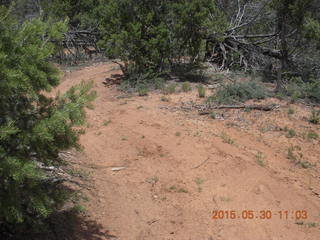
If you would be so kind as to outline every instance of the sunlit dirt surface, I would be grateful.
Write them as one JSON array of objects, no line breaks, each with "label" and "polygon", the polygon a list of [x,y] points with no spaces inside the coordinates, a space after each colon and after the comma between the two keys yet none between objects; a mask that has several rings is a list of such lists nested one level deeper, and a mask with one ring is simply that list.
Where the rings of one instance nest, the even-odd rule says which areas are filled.
[{"label": "sunlit dirt surface", "polygon": [[[84,190],[90,200],[84,204],[87,210],[83,217],[100,225],[99,235],[88,227],[88,233],[79,232],[75,239],[166,240],[311,240],[320,239],[320,184],[319,173],[320,153],[319,140],[312,139],[308,133],[312,131],[320,134],[320,127],[308,122],[308,117],[312,109],[299,104],[291,105],[276,99],[270,99],[259,102],[282,104],[282,108],[270,112],[233,110],[216,110],[216,119],[206,116],[199,116],[196,110],[181,108],[191,102],[200,103],[204,101],[198,98],[196,88],[188,93],[175,93],[167,96],[165,102],[161,92],[150,92],[147,97],[131,96],[118,90],[118,86],[113,84],[104,85],[105,79],[120,73],[115,64],[101,63],[66,73],[58,90],[64,92],[70,87],[83,81],[94,81],[94,90],[99,94],[94,103],[94,109],[87,109],[88,123],[81,138],[81,143],[85,150],[73,161],[91,174],[92,188]],[[287,136],[290,129],[295,130],[295,136]],[[294,114],[288,114],[289,107],[294,109]],[[216,216],[213,211],[222,211]]]}]

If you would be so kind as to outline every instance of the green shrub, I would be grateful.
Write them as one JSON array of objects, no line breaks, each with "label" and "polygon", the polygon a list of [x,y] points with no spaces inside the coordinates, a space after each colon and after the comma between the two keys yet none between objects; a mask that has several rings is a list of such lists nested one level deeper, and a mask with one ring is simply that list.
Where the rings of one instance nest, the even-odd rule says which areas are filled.
[{"label": "green shrub", "polygon": [[214,112],[213,111],[210,115],[210,116],[212,119],[216,119],[216,113]]},{"label": "green shrub", "polygon": [[201,98],[205,98],[206,94],[206,90],[204,86],[203,85],[199,85],[197,86],[198,92],[198,96]]},{"label": "green shrub", "polygon": [[181,87],[182,91],[184,92],[188,92],[192,90],[192,88],[189,82],[184,82]]},{"label": "green shrub", "polygon": [[320,124],[320,110],[314,110],[316,109],[312,110],[311,114],[309,118],[309,122],[315,124]]},{"label": "green shrub", "polygon": [[156,90],[163,89],[165,84],[165,82],[163,78],[159,77],[158,77],[154,79],[154,87]]},{"label": "green shrub", "polygon": [[251,82],[238,83],[226,85],[221,88],[212,96],[207,100],[210,101],[216,102],[220,104],[231,104],[240,102],[244,102],[251,99],[263,99],[270,95],[263,85],[259,83],[254,81],[249,81]]},{"label": "green shrub", "polygon": [[101,37],[99,44],[105,51],[107,57],[121,60],[123,74],[132,81],[136,80],[128,76],[137,73],[144,73],[149,71],[158,73],[170,70],[173,63],[181,61],[181,56],[188,56],[191,62],[195,62],[203,52],[204,41],[204,36],[216,32],[223,32],[226,27],[222,13],[218,9],[214,0],[167,1],[166,0],[152,1],[120,0],[100,0],[95,14],[99,17],[99,25]]},{"label": "green shrub", "polygon": [[259,151],[256,155],[256,161],[258,164],[259,165],[262,167],[265,167],[266,165],[266,163],[265,163],[263,154],[260,152]]},{"label": "green shrub", "polygon": [[288,115],[292,115],[296,112],[295,111],[294,109],[290,107],[288,110]]},{"label": "green shrub", "polygon": [[112,121],[111,120],[107,120],[103,122],[104,127],[105,126],[108,126]]},{"label": "green shrub", "polygon": [[299,99],[308,99],[314,102],[320,103],[320,81],[318,80],[311,79],[311,80],[307,82],[301,81],[303,80],[299,77],[295,77],[294,79],[293,77],[287,87],[287,94],[291,97],[293,101],[295,101]]},{"label": "green shrub", "polygon": [[83,83],[70,89],[64,94],[58,94],[54,99],[44,94],[59,84],[59,74],[57,70],[49,61],[55,49],[52,42],[61,40],[66,27],[64,23],[48,24],[37,19],[20,24],[11,19],[9,14],[0,7],[0,111],[0,228],[4,224],[12,230],[15,226],[22,225],[30,227],[40,223],[59,207],[64,201],[66,197],[58,177],[56,179],[49,172],[41,169],[48,166],[54,166],[59,167],[62,163],[59,157],[59,152],[73,147],[79,147],[78,143],[79,131],[74,130],[74,126],[83,125],[85,114],[84,109],[95,96],[90,90],[93,85]]},{"label": "green shrub", "polygon": [[170,99],[168,97],[164,96],[162,96],[161,99],[161,101],[166,102],[170,102]]},{"label": "green shrub", "polygon": [[313,131],[309,131],[307,134],[307,139],[312,140],[310,139],[317,140],[319,139],[319,134]]},{"label": "green shrub", "polygon": [[148,95],[148,91],[149,91],[147,86],[145,85],[139,85],[138,88],[138,95],[141,96],[147,96]]},{"label": "green shrub", "polygon": [[176,91],[177,84],[176,83],[172,83],[168,85],[163,89],[163,93],[166,94],[172,94],[176,92]]},{"label": "green shrub", "polygon": [[234,144],[234,140],[227,134],[224,132],[222,132],[220,136],[222,139],[224,143],[233,144]]},{"label": "green shrub", "polygon": [[288,138],[292,138],[296,136],[296,133],[294,129],[289,129],[286,136]]},{"label": "green shrub", "polygon": [[294,152],[295,151],[295,147],[292,146],[288,148],[287,153],[287,157],[290,161],[295,162],[297,161],[297,158]]},{"label": "green shrub", "polygon": [[86,210],[85,206],[82,205],[78,203],[74,205],[73,210],[78,213],[82,214],[86,213],[87,209]]},{"label": "green shrub", "polygon": [[304,161],[303,158],[303,154],[298,152],[296,155],[295,152],[296,150],[300,151],[302,149],[298,146],[292,146],[288,148],[287,158],[294,164],[306,169],[309,168],[313,167],[314,165],[307,161]]},{"label": "green shrub", "polygon": [[313,167],[313,164],[309,163],[311,162],[305,161],[299,161],[295,164],[302,166],[300,167],[307,169]]},{"label": "green shrub", "polygon": [[141,73],[133,72],[129,75],[125,76],[121,82],[120,89],[122,91],[128,92],[130,93],[137,92],[139,96],[146,96],[149,89],[163,89],[165,81],[164,80],[164,75],[161,73],[157,73],[150,71],[146,71],[148,72]]}]

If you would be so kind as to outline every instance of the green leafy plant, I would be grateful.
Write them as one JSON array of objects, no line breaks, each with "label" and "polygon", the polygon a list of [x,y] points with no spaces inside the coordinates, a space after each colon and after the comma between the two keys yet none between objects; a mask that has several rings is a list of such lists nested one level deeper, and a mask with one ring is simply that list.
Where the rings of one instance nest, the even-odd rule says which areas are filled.
[{"label": "green leafy plant", "polygon": [[138,95],[141,96],[147,96],[148,94],[148,87],[145,85],[142,85],[138,86]]},{"label": "green leafy plant", "polygon": [[154,184],[158,183],[160,179],[159,178],[158,176],[154,176],[150,178],[146,181],[148,182],[154,185]]},{"label": "green leafy plant", "polygon": [[177,191],[180,193],[188,193],[188,190],[183,188],[181,188]]},{"label": "green leafy plant", "polygon": [[104,127],[105,126],[108,126],[112,121],[111,120],[107,120],[103,122]]},{"label": "green leafy plant", "polygon": [[163,89],[165,84],[164,82],[165,82],[163,78],[159,77],[156,77],[154,80],[154,88],[158,90],[159,89]]},{"label": "green leafy plant", "polygon": [[82,214],[86,213],[87,209],[86,210],[85,206],[81,205],[82,204],[78,203],[73,206],[73,210],[77,212],[77,213],[81,213]]},{"label": "green leafy plant", "polygon": [[249,82],[238,83],[226,85],[221,88],[212,96],[207,100],[210,102],[216,102],[220,104],[231,104],[240,102],[244,102],[251,99],[263,99],[270,95],[263,85],[259,83],[254,81]]},{"label": "green leafy plant", "polygon": [[303,156],[301,152],[300,154],[299,151],[296,155],[295,151],[300,150],[302,149],[298,146],[292,146],[288,148],[287,157],[292,163],[306,169],[314,166],[309,162],[303,160]]},{"label": "green leafy plant", "polygon": [[204,86],[203,85],[199,85],[197,86],[198,92],[198,96],[201,98],[205,98],[206,94],[206,90]]},{"label": "green leafy plant", "polygon": [[166,94],[172,94],[176,92],[176,91],[177,84],[176,83],[172,83],[168,85],[163,89],[163,93]]},{"label": "green leafy plant", "polygon": [[295,111],[294,109],[290,107],[288,110],[288,115],[292,115],[296,112]]},{"label": "green leafy plant", "polygon": [[309,81],[303,81],[301,77],[295,77],[290,80],[290,81],[286,89],[287,89],[287,95],[288,95],[295,101],[299,99],[308,99],[311,101],[320,103],[320,85],[319,81],[314,79],[310,79]]},{"label": "green leafy plant", "polygon": [[215,112],[212,112],[210,115],[210,116],[212,119],[216,119],[216,117],[217,117]]},{"label": "green leafy plant", "polygon": [[162,96],[161,99],[161,101],[166,102],[170,102],[170,99],[168,97],[164,96]]},{"label": "green leafy plant", "polygon": [[291,147],[288,148],[287,153],[287,158],[293,162],[295,162],[297,159],[296,155],[294,154],[295,148],[291,146]]},{"label": "green leafy plant", "polygon": [[303,168],[307,169],[312,167],[313,166],[310,162],[306,161],[300,161],[296,164],[299,165]]},{"label": "green leafy plant", "polygon": [[262,167],[265,167],[266,165],[265,161],[264,160],[263,156],[261,152],[258,152],[255,157],[256,157],[256,161],[258,164],[259,165]]},{"label": "green leafy plant", "polygon": [[177,187],[173,185],[174,186],[172,186],[168,189],[171,191],[176,191],[177,189]]},{"label": "green leafy plant", "polygon": [[319,134],[313,131],[309,131],[307,134],[307,139],[312,140],[318,140],[319,138]]},{"label": "green leafy plant", "polygon": [[194,180],[197,185],[198,191],[198,192],[202,192],[202,185],[204,182],[204,180],[202,178],[198,177],[196,178],[194,179],[196,180]]},{"label": "green leafy plant", "polygon": [[316,109],[312,110],[311,114],[309,118],[309,122],[315,124],[320,124],[320,110],[314,110]]},{"label": "green leafy plant", "polygon": [[88,180],[90,179],[90,172],[87,171],[83,169],[77,168],[79,169],[73,168],[69,168],[67,171],[68,174],[74,177],[78,177],[82,179],[87,181]]},{"label": "green leafy plant", "polygon": [[184,82],[181,87],[182,91],[184,92],[188,92],[192,90],[192,88],[189,82]]},{"label": "green leafy plant", "polygon": [[286,136],[288,138],[292,138],[296,136],[296,133],[294,129],[289,129]]},{"label": "green leafy plant", "polygon": [[233,144],[234,144],[234,140],[227,134],[224,132],[222,132],[220,136],[222,139],[224,143]]}]

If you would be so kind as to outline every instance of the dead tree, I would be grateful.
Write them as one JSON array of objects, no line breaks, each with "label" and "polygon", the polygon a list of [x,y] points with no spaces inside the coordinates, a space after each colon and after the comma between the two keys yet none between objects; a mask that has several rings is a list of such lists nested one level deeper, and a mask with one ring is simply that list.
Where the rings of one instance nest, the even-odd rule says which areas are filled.
[{"label": "dead tree", "polygon": [[92,59],[94,54],[98,55],[101,51],[97,46],[97,42],[99,38],[99,32],[92,30],[72,30],[64,34],[64,38],[60,45],[60,51],[59,55],[60,61],[64,61],[71,60],[72,63],[78,63],[81,59],[86,58]]},{"label": "dead tree", "polygon": [[212,110],[219,109],[241,109],[254,110],[267,111],[271,111],[277,109],[278,109],[282,106],[276,104],[264,105],[259,105],[255,104],[251,105],[216,105],[218,106],[208,104],[201,107],[199,111],[199,115],[207,115],[212,113]]},{"label": "dead tree", "polygon": [[[217,63],[221,69],[231,68],[235,65],[237,65],[246,71],[253,68],[258,65],[261,65],[264,60],[262,56],[268,56],[278,58],[282,57],[279,51],[274,49],[270,49],[260,46],[263,44],[276,39],[278,33],[254,34],[248,34],[247,28],[259,20],[266,6],[267,2],[261,1],[260,5],[250,4],[248,0],[242,5],[239,0],[237,2],[236,10],[233,15],[230,16],[229,28],[222,34],[213,33],[206,38],[207,53],[206,54],[206,60]],[[250,7],[251,12],[255,12],[254,16],[246,13]],[[230,8],[230,5],[226,6]]]},{"label": "dead tree", "polygon": [[[263,22],[265,18],[270,18],[270,16],[265,16],[267,5],[270,1],[258,1],[260,2],[235,0],[226,2],[222,1],[218,1],[222,9],[228,14],[228,8],[234,7],[233,14],[229,15],[229,19],[230,23],[228,29],[223,33],[214,33],[206,37],[206,60],[219,65],[221,70],[237,67],[246,70],[255,70],[264,66],[272,70],[277,69],[277,91],[283,84],[283,75],[291,71],[290,67],[293,66],[293,62],[289,55],[288,44],[288,39],[297,34],[297,29],[289,29],[286,23],[286,12],[282,10],[289,7],[284,5],[282,9],[273,12],[274,16],[271,17],[275,19],[269,29],[272,31],[268,33],[250,34],[250,28],[255,24]],[[277,63],[277,67],[270,66],[270,59],[273,59],[272,62]]]}]

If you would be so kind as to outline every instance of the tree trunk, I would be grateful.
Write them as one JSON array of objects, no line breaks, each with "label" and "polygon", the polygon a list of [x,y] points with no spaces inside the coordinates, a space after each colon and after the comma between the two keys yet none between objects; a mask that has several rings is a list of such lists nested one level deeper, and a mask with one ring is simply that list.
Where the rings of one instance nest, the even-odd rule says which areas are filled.
[{"label": "tree trunk", "polygon": [[286,22],[287,18],[287,10],[289,9],[289,5],[288,1],[284,1],[283,5],[278,11],[278,15],[277,20],[278,18],[278,24],[277,26],[279,34],[280,48],[281,57],[280,58],[280,66],[278,70],[277,81],[276,92],[277,92],[281,91],[284,87],[283,73],[288,69],[288,61],[289,63],[288,54],[288,47],[286,37],[288,33],[287,32],[287,26]]}]

